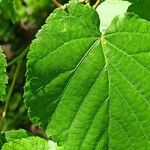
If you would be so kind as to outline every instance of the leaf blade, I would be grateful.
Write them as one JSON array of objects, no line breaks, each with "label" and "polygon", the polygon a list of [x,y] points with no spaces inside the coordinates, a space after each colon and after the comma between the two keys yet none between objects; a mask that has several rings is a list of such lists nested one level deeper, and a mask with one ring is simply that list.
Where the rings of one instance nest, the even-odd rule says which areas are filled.
[{"label": "leaf blade", "polygon": [[[121,16],[115,19],[110,28],[106,32],[104,36],[105,41],[101,43],[103,43],[105,58],[107,59],[107,63],[109,75],[110,89],[110,100],[109,113],[110,117],[109,126],[109,149],[129,149],[131,145],[131,149],[140,149],[144,147],[148,150],[149,144],[149,132],[150,128],[147,126],[150,121],[149,108],[150,110],[149,99],[150,95],[149,91],[150,87],[146,83],[150,81],[150,76],[149,67],[146,67],[147,61],[143,61],[143,64],[139,60],[144,60],[145,56],[146,55],[142,55],[144,50],[146,52],[149,58],[150,46],[147,42],[150,38],[149,34],[150,30],[150,24],[146,21],[135,16],[131,14],[126,14],[128,15]],[[135,54],[140,57],[138,61],[134,56]],[[124,143],[125,139],[128,142]],[[121,43],[125,43],[124,45]]]},{"label": "leaf blade", "polygon": [[[41,97],[40,94],[44,96],[46,94],[49,97],[55,97],[51,101],[48,107],[46,102],[44,105],[42,101],[41,104],[48,108],[47,109],[55,108],[57,106],[57,102],[63,91],[67,85],[66,82],[71,79],[71,77],[82,61],[82,58],[90,48],[93,43],[97,40],[97,36],[99,36],[99,29],[91,24],[96,23],[97,25],[100,21],[92,18],[98,15],[88,6],[83,6],[84,10],[80,9],[82,8],[82,4],[78,4],[77,2],[71,2],[74,3],[68,7],[68,12],[58,9],[51,15],[47,21],[47,23],[50,26],[46,25],[42,28],[44,34],[42,34],[42,31],[38,33],[39,38],[42,41],[35,40],[32,45],[28,57],[30,60],[28,63],[28,73],[27,71],[28,76],[27,78],[28,82],[25,88],[26,94],[25,92],[26,105],[30,107],[34,100],[33,109],[35,105],[39,105]],[[41,122],[40,124],[43,124],[42,122],[46,122],[44,124],[43,126],[46,126],[51,115],[54,110],[50,112],[46,112],[47,114],[43,116],[39,113],[40,118],[43,118]],[[96,29],[94,33],[82,20],[82,17],[88,16],[88,10],[92,11],[91,15],[87,18],[85,22],[90,21],[90,25],[92,29]],[[35,50],[40,46],[43,50],[45,46],[45,41],[50,42],[52,46],[46,49],[45,48],[45,52],[41,53]],[[82,10],[84,15],[78,19],[81,13],[74,13],[80,11]],[[68,58],[68,62],[62,59],[62,54],[66,58]],[[36,118],[31,120],[35,121],[33,122],[39,123],[38,118]],[[77,45],[80,45],[80,49],[84,49],[81,51],[77,49]],[[74,47],[71,54],[69,51],[69,48]],[[54,56],[59,61],[55,62]],[[63,32],[65,37],[61,37]],[[34,99],[30,102],[30,97]],[[35,116],[36,110],[35,110],[34,114],[30,114]],[[55,40],[56,45],[52,44],[55,42],[52,40]],[[34,73],[34,79],[31,77]],[[44,121],[46,116],[47,122]],[[49,63],[45,66],[45,62]],[[52,89],[49,93],[48,89]],[[36,99],[33,95],[37,95]],[[36,102],[38,96],[39,101]],[[47,101],[47,97],[43,100]],[[44,31],[49,30],[49,33]],[[33,81],[28,81],[32,78]],[[61,20],[62,24],[59,24]],[[84,37],[82,34],[84,31]],[[55,35],[57,38],[53,38]],[[62,50],[66,48],[66,51]],[[54,66],[50,65],[54,63]],[[56,88],[54,92],[53,88]],[[53,31],[54,29],[58,32]],[[56,24],[59,26],[57,28]],[[43,91],[45,88],[45,93]],[[53,20],[53,23],[50,21]],[[40,77],[43,76],[43,79]],[[49,78],[49,74],[51,75]],[[45,79],[49,79],[46,81]],[[74,26],[71,28],[69,27]],[[78,7],[75,6],[78,5]],[[49,38],[44,37],[50,37]],[[39,79],[36,78],[41,78]],[[44,82],[44,87],[43,85]]]},{"label": "leaf blade", "polygon": [[[127,14],[116,18],[104,35],[100,39],[100,33],[95,31],[96,35],[89,39],[81,36],[85,35],[84,31],[79,39],[73,45],[72,41],[67,47],[62,46],[63,53],[60,53],[59,46],[64,44],[57,42],[58,49],[47,54],[43,54],[39,55],[40,50],[35,42],[29,54],[28,70],[30,69],[34,70],[33,73],[28,72],[26,91],[32,87],[35,91],[40,89],[42,84],[37,88],[29,82],[37,74],[41,75],[46,61],[40,60],[40,64],[36,65],[34,58],[38,60],[44,55],[49,60],[53,59],[54,61],[49,64],[44,71],[44,75],[46,70],[51,70],[50,74],[53,76],[51,84],[62,80],[61,84],[65,82],[64,88],[59,85],[63,91],[61,95],[59,92],[60,99],[56,108],[49,115],[47,123],[44,122],[46,131],[49,136],[54,139],[66,150],[71,148],[84,150],[91,149],[141,149],[145,145],[149,148],[149,144],[148,142],[150,130],[148,124],[150,121],[148,100],[150,96],[150,89],[146,83],[150,81],[149,66],[150,51],[149,38],[150,26],[148,22],[135,16],[132,14]],[[61,20],[64,24],[64,18],[66,19],[66,12],[59,10],[55,12],[60,15],[54,14],[49,21],[52,23],[56,18]],[[29,116],[33,119],[33,115],[36,117],[34,105],[32,103],[34,99],[27,100],[35,93],[30,93],[31,95],[25,95],[27,106],[35,113]],[[74,8],[71,4],[69,10],[67,13],[74,9],[78,9],[77,14],[80,9],[83,8],[83,10],[88,8],[80,4],[80,7],[77,3]],[[92,33],[94,27],[97,31],[99,27],[99,21],[94,22],[90,23]],[[71,37],[63,32],[56,31],[57,34],[53,35],[57,40],[57,35]],[[74,69],[63,70],[67,68],[68,67],[67,63],[72,64],[72,62],[75,58]],[[54,86],[47,89],[47,93],[52,89],[58,92],[57,86]],[[48,44],[44,38],[45,42],[41,43],[47,48],[44,53],[50,49],[47,49]],[[59,68],[64,71],[60,74],[55,72]],[[71,27],[70,34],[78,31]],[[38,41],[43,36],[41,31],[38,36]],[[43,32],[50,30],[46,28],[43,28]],[[50,103],[47,110],[53,107]],[[71,22],[65,22],[68,26],[69,23],[68,30]],[[90,33],[88,28],[84,28],[87,30],[86,34]],[[79,40],[81,42],[76,48],[77,42]],[[78,49],[81,53],[73,53]],[[68,54],[71,50],[73,57]],[[145,61],[145,53],[148,54]],[[38,109],[41,104],[37,103]],[[80,26],[85,26],[81,22]],[[38,118],[43,117],[38,114]],[[37,120],[33,122],[43,122]],[[33,55],[35,51],[37,54]],[[56,96],[58,93],[53,94]],[[89,43],[88,46],[85,44]],[[138,91],[142,90],[141,93]],[[141,77],[139,74],[140,71]]]}]

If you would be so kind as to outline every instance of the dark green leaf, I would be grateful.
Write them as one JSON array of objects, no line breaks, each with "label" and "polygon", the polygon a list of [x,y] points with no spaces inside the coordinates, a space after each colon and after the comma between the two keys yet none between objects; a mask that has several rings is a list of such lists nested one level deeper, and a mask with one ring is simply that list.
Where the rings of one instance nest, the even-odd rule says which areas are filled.
[{"label": "dark green leaf", "polygon": [[135,13],[140,17],[149,21],[150,21],[150,0],[143,0],[142,2],[142,0],[138,2],[133,4],[128,8],[128,12],[134,12]]},{"label": "dark green leaf", "polygon": [[14,7],[13,0],[1,0],[0,3],[0,4],[4,9],[10,16],[13,22],[15,22],[16,18],[16,13]]}]

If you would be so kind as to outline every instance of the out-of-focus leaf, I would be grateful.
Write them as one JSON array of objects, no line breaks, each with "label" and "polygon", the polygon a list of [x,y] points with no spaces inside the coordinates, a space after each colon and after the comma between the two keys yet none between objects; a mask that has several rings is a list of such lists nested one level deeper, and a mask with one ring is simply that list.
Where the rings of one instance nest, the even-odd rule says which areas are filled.
[{"label": "out-of-focus leaf", "polygon": [[135,13],[140,17],[149,21],[150,21],[150,0],[141,0],[133,4],[128,8],[128,12],[134,12]]},{"label": "out-of-focus leaf", "polygon": [[4,144],[8,142],[15,141],[16,139],[20,139],[29,137],[31,134],[28,132],[22,129],[18,130],[8,131],[4,132],[6,133],[0,134],[0,150],[1,148]]},{"label": "out-of-focus leaf", "polygon": [[1,48],[0,46],[0,100],[4,101],[4,96],[6,92],[6,87],[7,79],[6,70],[6,66],[7,66],[5,57]]},{"label": "out-of-focus leaf", "polygon": [[14,7],[13,0],[1,0],[0,4],[8,14],[9,14],[11,18],[13,23],[16,21],[16,13]]}]

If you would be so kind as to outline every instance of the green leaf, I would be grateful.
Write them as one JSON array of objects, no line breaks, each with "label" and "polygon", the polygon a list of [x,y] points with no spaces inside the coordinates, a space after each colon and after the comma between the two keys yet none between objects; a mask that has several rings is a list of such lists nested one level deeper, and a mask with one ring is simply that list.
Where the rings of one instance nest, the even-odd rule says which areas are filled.
[{"label": "green leaf", "polygon": [[142,0],[138,2],[133,4],[128,8],[128,12],[134,12],[135,13],[140,17],[149,21],[150,21],[150,1],[148,0],[143,0],[142,2]]},{"label": "green leaf", "polygon": [[12,149],[19,150],[56,150],[57,148],[57,147],[56,143],[55,143],[51,141],[47,141],[41,138],[37,137],[27,137],[29,138],[25,138],[21,139],[6,143],[2,148],[2,150],[14,150]]},{"label": "green leaf", "polygon": [[110,99],[109,104],[109,126],[108,130],[109,134],[109,148],[118,150],[123,149],[134,149],[138,150],[143,149],[149,149],[150,145],[149,141],[150,135],[150,128],[148,124],[150,123],[150,101],[149,103],[150,95],[150,86],[146,83],[150,83],[150,68],[149,64],[150,54],[150,23],[131,14],[129,15],[121,16],[116,18],[110,27],[106,32],[102,38],[102,42],[105,59],[106,64],[108,69],[109,87],[109,95]]},{"label": "green leaf", "polygon": [[8,142],[13,141],[17,139],[26,138],[30,136],[31,134],[25,130],[23,129],[21,129],[19,130],[6,131],[5,134],[5,138],[7,141]]},{"label": "green leaf", "polygon": [[29,137],[30,135],[31,134],[26,131],[22,129],[19,130],[16,130],[12,131],[14,130],[10,131],[9,131],[4,132],[6,133],[0,134],[0,148],[6,143],[11,141],[15,141],[16,139],[20,139]]},{"label": "green leaf", "polygon": [[[64,11],[58,9],[48,18],[47,23],[43,28],[41,32],[39,32],[37,36],[38,38],[34,40],[33,44],[31,45],[30,52],[28,56],[29,60],[27,66],[27,82],[25,88],[25,96],[24,94],[26,104],[29,109],[29,115],[32,119],[32,121],[38,124],[43,127],[46,127],[50,119],[52,114],[55,110],[63,92],[68,82],[71,78],[78,67],[78,62],[83,60],[82,58],[90,47],[95,43],[100,36],[99,29],[98,27],[99,23],[98,14],[89,6],[85,6],[81,4],[76,4],[76,2],[71,5]],[[45,110],[48,110],[41,114],[41,105]],[[69,60],[62,59],[62,55]],[[63,24],[59,24],[62,20]],[[80,45],[80,49],[78,49],[78,45]],[[71,48],[71,53],[69,52]],[[58,60],[56,63],[56,59]]]},{"label": "green leaf", "polygon": [[[123,1],[128,1],[132,3],[135,3],[141,0],[123,0]],[[142,1],[142,0],[141,1]]]},{"label": "green leaf", "polygon": [[27,76],[27,80],[25,88],[25,100],[30,117],[34,123],[38,124],[46,129],[47,134],[61,145],[64,150],[89,150],[93,149],[102,150],[106,149],[115,150],[126,150],[133,149],[140,150],[144,148],[148,149],[150,146],[149,140],[150,136],[150,101],[149,103],[150,95],[150,67],[149,63],[150,57],[150,23],[131,14],[127,14],[116,17],[106,32],[101,36],[99,29],[99,21],[97,13],[90,6],[81,4],[77,2],[71,2],[69,6],[64,10],[58,9],[48,18],[47,23],[38,34],[31,47],[28,55]]},{"label": "green leaf", "polygon": [[4,96],[6,93],[6,91],[5,90],[7,81],[6,68],[7,64],[6,66],[6,60],[1,48],[0,46],[0,100],[4,101],[3,100]]},{"label": "green leaf", "polygon": [[48,6],[53,2],[49,0],[39,0],[37,4],[37,1],[35,0],[29,0],[25,2],[27,3],[26,4],[30,6],[30,7],[33,11],[37,11],[43,8],[47,8],[45,7]]},{"label": "green leaf", "polygon": [[15,22],[16,18],[16,13],[14,7],[13,0],[1,0],[0,3],[0,4],[9,15],[13,23]]}]

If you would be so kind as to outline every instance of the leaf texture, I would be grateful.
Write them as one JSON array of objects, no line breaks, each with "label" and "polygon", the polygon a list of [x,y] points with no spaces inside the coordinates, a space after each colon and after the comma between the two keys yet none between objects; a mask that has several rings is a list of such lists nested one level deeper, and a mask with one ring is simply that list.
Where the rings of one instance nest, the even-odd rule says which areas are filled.
[{"label": "leaf texture", "polygon": [[108,70],[109,84],[109,95],[110,99],[109,104],[109,126],[108,130],[109,134],[109,148],[118,150],[123,149],[134,149],[138,150],[143,149],[149,149],[150,145],[149,141],[150,137],[150,126],[149,128],[150,116],[149,112],[150,110],[149,100],[150,98],[150,87],[148,83],[150,82],[150,69],[149,65],[150,53],[150,45],[148,41],[150,41],[150,23],[137,17],[138,16],[129,15],[121,16],[115,19],[111,26],[104,35],[102,42],[106,62]]},{"label": "leaf texture", "polygon": [[7,67],[5,57],[2,51],[1,46],[0,48],[0,100],[4,101],[3,100],[4,96],[6,93],[5,89],[6,87],[7,80],[6,69],[6,65]]},{"label": "leaf texture", "polygon": [[31,120],[45,129],[47,134],[56,141],[64,150],[89,150],[93,149],[102,150],[135,150],[148,149],[150,146],[149,139],[150,141],[150,109],[149,105],[150,93],[150,65],[150,23],[137,17],[132,14],[127,14],[116,17],[110,26],[102,36],[99,30],[99,21],[97,13],[90,6],[81,4],[77,2],[70,2],[66,10],[57,9],[48,19],[47,23],[37,35],[37,39],[33,41],[28,57],[27,74],[27,80],[25,88],[25,100]]},{"label": "leaf texture", "polygon": [[[97,13],[89,6],[85,6],[84,8],[82,4],[76,5],[78,4],[74,3],[67,7],[65,11],[58,9],[48,18],[47,23],[43,28],[37,35],[37,40],[36,38],[31,46],[30,51],[28,57],[29,61],[27,67],[27,82],[25,88],[25,95],[24,95],[27,107],[29,107],[29,114],[34,122],[46,127],[52,115],[68,84],[69,80],[72,80],[73,75],[79,67],[82,62],[84,57],[93,49],[93,44],[97,46],[97,41],[100,36],[98,25],[99,21]],[[46,111],[42,114],[40,110],[42,106]],[[96,76],[95,72],[93,76]],[[63,59],[62,54],[64,57]]]}]

